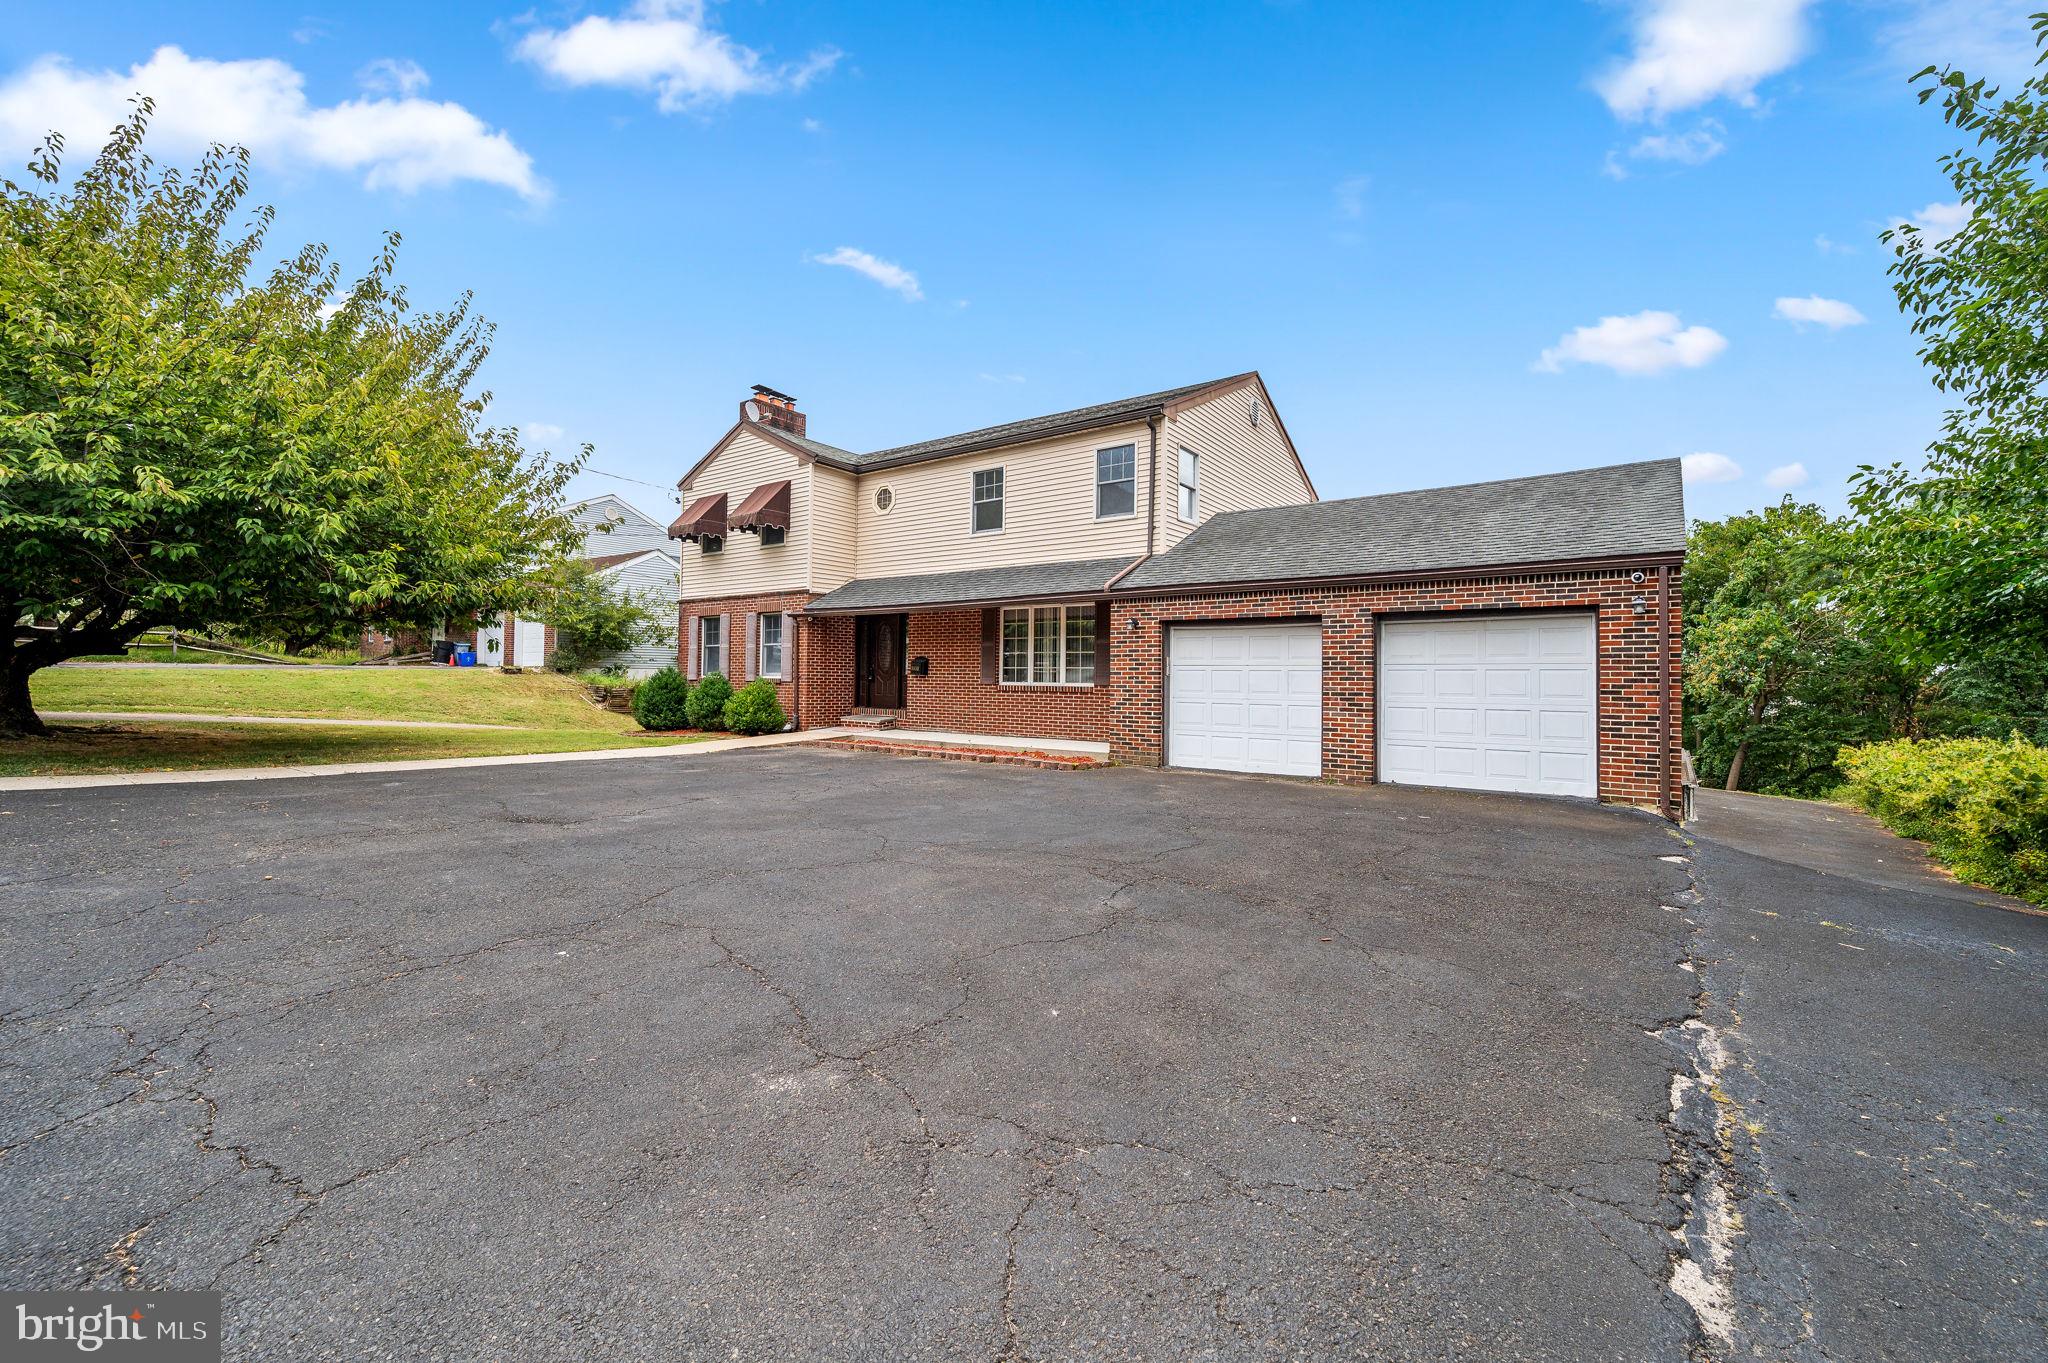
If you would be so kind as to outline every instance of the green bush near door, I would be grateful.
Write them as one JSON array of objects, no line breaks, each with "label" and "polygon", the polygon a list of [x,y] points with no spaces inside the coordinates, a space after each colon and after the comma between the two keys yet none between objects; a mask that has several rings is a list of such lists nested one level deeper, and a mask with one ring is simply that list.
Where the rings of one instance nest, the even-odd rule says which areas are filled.
[{"label": "green bush near door", "polygon": [[756,679],[735,692],[724,708],[723,718],[726,729],[736,733],[752,735],[778,731],[786,727],[788,720],[780,704],[774,682],[764,679]]},{"label": "green bush near door", "polygon": [[722,674],[714,672],[706,675],[689,691],[687,710],[690,726],[700,730],[719,730],[725,727],[724,713],[726,705],[733,695],[733,688]]},{"label": "green bush near door", "polygon": [[2048,904],[2048,749],[2015,739],[1902,740],[1842,749],[1837,763],[1849,780],[1842,794],[1902,835],[1927,840],[1937,858],[1960,877],[2041,904]]}]

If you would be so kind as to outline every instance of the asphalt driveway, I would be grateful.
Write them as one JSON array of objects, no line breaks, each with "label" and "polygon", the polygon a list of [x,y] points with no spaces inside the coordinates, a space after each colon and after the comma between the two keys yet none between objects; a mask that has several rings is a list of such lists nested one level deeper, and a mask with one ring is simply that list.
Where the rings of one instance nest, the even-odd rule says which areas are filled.
[{"label": "asphalt driveway", "polygon": [[220,1286],[231,1358],[893,1358],[1266,1357],[1677,1359],[1725,1347],[1710,1326],[1733,1267],[1710,1217],[1718,1112],[1695,1097],[1716,1065],[1701,943],[1716,931],[1682,841],[1650,816],[1572,803],[1120,770],[1052,773],[786,748],[674,759],[0,796],[0,1286]]}]

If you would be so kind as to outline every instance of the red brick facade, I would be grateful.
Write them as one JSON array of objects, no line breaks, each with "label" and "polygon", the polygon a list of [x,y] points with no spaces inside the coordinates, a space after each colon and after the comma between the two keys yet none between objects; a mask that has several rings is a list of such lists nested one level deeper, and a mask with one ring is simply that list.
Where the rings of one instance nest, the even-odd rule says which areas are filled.
[{"label": "red brick facade", "polygon": [[1112,626],[1116,655],[1109,737],[1117,761],[1153,766],[1163,762],[1164,627],[1178,621],[1319,620],[1322,626],[1323,771],[1331,780],[1369,782],[1375,777],[1376,621],[1384,617],[1451,611],[1490,612],[1548,609],[1592,609],[1597,613],[1599,720],[1599,795],[1605,801],[1659,807],[1661,763],[1663,795],[1675,809],[1679,794],[1678,572],[1671,572],[1668,729],[1659,705],[1660,686],[1658,570],[1647,565],[1641,585],[1631,581],[1629,566],[1589,572],[1564,572],[1258,591],[1238,589],[1116,601]]},{"label": "red brick facade", "polygon": [[[812,593],[795,591],[680,602],[677,641],[677,667],[687,678],[695,675],[689,652],[695,640],[694,620],[708,615],[727,617],[724,672],[735,688],[754,678],[758,665],[758,631],[748,628],[748,616],[776,612],[794,613],[815,597]],[[778,699],[785,713],[795,719],[799,668],[808,669],[811,661],[803,652],[809,641],[797,641],[797,620],[793,617],[785,627],[784,648],[799,650],[789,661],[790,681],[777,680]],[[814,721],[807,712],[802,717],[806,728],[836,721],[843,708],[829,721]],[[846,666],[850,684],[851,664],[849,652]]]},{"label": "red brick facade", "polygon": [[[905,647],[906,661],[924,656],[928,664],[928,675],[906,675],[902,727],[994,735],[1108,741],[1110,688],[1087,686],[1004,686],[981,682],[981,613],[980,609],[910,613]],[[807,727],[830,725],[854,706],[855,625],[852,617],[825,616],[806,619],[801,661],[805,682],[803,723]]]},{"label": "red brick facade", "polygon": [[[1118,762],[1159,766],[1164,757],[1164,629],[1170,621],[1315,620],[1322,625],[1323,770],[1330,780],[1370,783],[1376,775],[1376,625],[1384,618],[1443,612],[1499,612],[1566,609],[1595,611],[1598,646],[1599,793],[1602,800],[1652,807],[1679,800],[1678,570],[1671,568],[1669,612],[1659,600],[1659,569],[1643,565],[1644,582],[1633,582],[1630,564],[1598,569],[1260,590],[1229,589],[1116,600],[1097,637],[1110,645],[1109,685],[1075,687],[1006,687],[980,681],[981,612],[977,609],[910,613],[905,658],[927,658],[928,675],[907,675],[902,726],[998,735],[1107,741]],[[855,618],[835,615],[798,618],[792,681],[779,684],[784,707],[805,729],[833,725],[855,706]],[[749,613],[798,610],[812,598],[808,593],[780,593],[684,603],[681,609],[681,649],[690,646],[692,617],[717,614],[729,616],[728,675],[737,685],[755,666],[744,620]],[[1660,649],[1659,621],[1670,619],[1669,649]]]}]

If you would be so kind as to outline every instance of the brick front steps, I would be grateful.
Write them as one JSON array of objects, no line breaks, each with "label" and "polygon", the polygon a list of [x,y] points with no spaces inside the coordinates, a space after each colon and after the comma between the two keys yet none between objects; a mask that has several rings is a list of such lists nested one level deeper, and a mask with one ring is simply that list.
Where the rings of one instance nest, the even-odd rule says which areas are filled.
[{"label": "brick front steps", "polygon": [[927,757],[1052,770],[1088,769],[1110,765],[1107,759],[1090,755],[960,745],[895,741],[883,738],[835,738],[821,741],[819,746],[883,755]]}]

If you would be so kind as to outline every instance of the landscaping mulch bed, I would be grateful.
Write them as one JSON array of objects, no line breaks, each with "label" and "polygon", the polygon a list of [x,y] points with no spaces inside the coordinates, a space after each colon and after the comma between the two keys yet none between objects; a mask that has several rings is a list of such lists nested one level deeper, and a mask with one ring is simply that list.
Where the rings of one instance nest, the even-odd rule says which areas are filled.
[{"label": "landscaping mulch bed", "polygon": [[906,742],[877,738],[838,738],[825,740],[820,746],[892,756],[925,757],[1052,770],[1092,769],[1109,765],[1107,759],[1090,755],[1014,749]]}]

